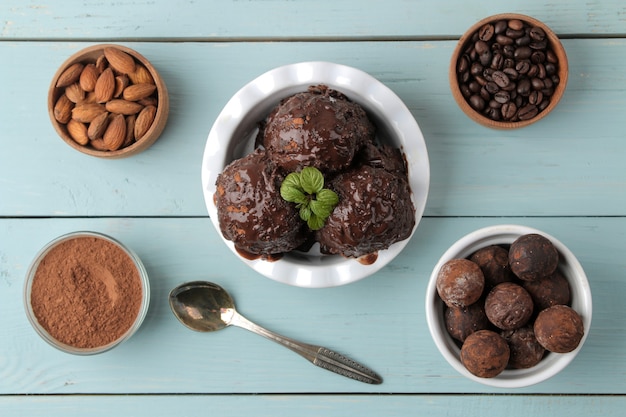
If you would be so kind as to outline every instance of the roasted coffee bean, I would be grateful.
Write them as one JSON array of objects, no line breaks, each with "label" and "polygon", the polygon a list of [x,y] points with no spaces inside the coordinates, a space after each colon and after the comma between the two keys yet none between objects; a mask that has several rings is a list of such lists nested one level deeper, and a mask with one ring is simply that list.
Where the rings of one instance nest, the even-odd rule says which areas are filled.
[{"label": "roasted coffee bean", "polygon": [[496,69],[502,69],[504,67],[504,63],[505,59],[503,55],[501,53],[497,52],[498,53],[494,53],[491,64],[491,68]]},{"label": "roasted coffee bean", "polygon": [[523,36],[515,40],[515,44],[518,46],[528,46],[531,41],[531,40],[530,36],[526,35]]},{"label": "roasted coffee bean", "polygon": [[457,67],[457,72],[460,73],[466,72],[470,65],[468,57],[464,55],[458,60]]},{"label": "roasted coffee bean", "polygon": [[503,72],[501,71],[495,71],[492,76],[494,82],[498,87],[502,87],[503,88],[509,85],[510,81],[509,77]]},{"label": "roasted coffee bean", "polygon": [[480,62],[483,66],[489,66],[492,60],[492,55],[491,51],[487,51],[482,54],[481,54],[479,58]]},{"label": "roasted coffee bean", "polygon": [[536,90],[540,90],[546,87],[542,79],[541,79],[537,77],[531,79],[531,84],[533,89]]},{"label": "roasted coffee bean", "polygon": [[501,104],[502,104],[506,103],[510,101],[510,93],[506,91],[502,90],[500,90],[495,93],[493,97],[495,101]]},{"label": "roasted coffee bean", "polygon": [[461,84],[459,87],[462,95],[467,99],[468,98],[472,95],[472,93],[468,85],[466,84]]},{"label": "roasted coffee bean", "polygon": [[504,120],[515,122],[531,119],[550,105],[550,99],[559,83],[558,70],[558,57],[551,48],[545,31],[517,19],[510,19],[484,24],[470,37],[457,64],[457,75],[461,92],[471,107],[492,120]]},{"label": "roasted coffee bean", "polygon": [[478,54],[479,55],[481,55],[489,51],[490,51],[490,47],[488,43],[484,41],[480,40],[475,43],[474,48]]},{"label": "roasted coffee bean", "polygon": [[535,91],[531,92],[528,97],[528,100],[529,104],[538,105],[543,101],[543,93],[540,91]]},{"label": "roasted coffee bean", "polygon": [[523,121],[531,119],[537,115],[538,113],[538,107],[534,105],[530,104],[527,105],[519,109],[517,116],[519,119]]},{"label": "roasted coffee bean", "polygon": [[538,27],[534,27],[530,29],[529,36],[535,41],[542,41],[544,40],[546,35],[544,30],[542,28]]},{"label": "roasted coffee bean", "polygon": [[510,80],[514,80],[518,79],[519,75],[519,74],[514,68],[510,67],[507,67],[503,69],[502,72],[508,76]]},{"label": "roasted coffee bean", "polygon": [[493,95],[499,91],[500,89],[499,87],[495,82],[491,81],[492,82],[488,82],[485,86],[485,90],[491,95]]},{"label": "roasted coffee bean", "polygon": [[486,42],[491,40],[494,35],[495,31],[494,26],[490,24],[486,24],[481,27],[481,28],[478,33],[478,38],[481,40]]},{"label": "roasted coffee bean", "polygon": [[507,120],[511,120],[515,116],[517,112],[517,108],[516,104],[512,102],[507,102],[509,103],[504,103],[501,108],[501,114],[503,119]]},{"label": "roasted coffee bean", "polygon": [[536,64],[540,63],[544,63],[546,60],[546,54],[542,51],[533,51],[530,57],[531,62]]},{"label": "roasted coffee bean", "polygon": [[522,75],[527,74],[530,69],[530,62],[526,60],[524,60],[517,62],[515,68],[518,72],[518,73]]},{"label": "roasted coffee bean", "polygon": [[533,51],[530,47],[526,46],[523,46],[516,48],[514,54],[514,58],[517,60],[525,60],[531,57]]},{"label": "roasted coffee bean", "polygon": [[499,20],[494,26],[494,33],[496,34],[500,34],[504,32],[505,32],[508,27],[508,22],[505,20]]},{"label": "roasted coffee bean", "polygon": [[531,83],[530,79],[526,78],[522,78],[517,84],[517,93],[522,96],[526,96],[530,93],[531,89]]},{"label": "roasted coffee bean", "polygon": [[472,95],[469,100],[469,102],[472,107],[473,108],[478,111],[482,111],[483,110],[485,106],[485,102],[483,98],[478,95]]},{"label": "roasted coffee bean", "polygon": [[511,45],[514,43],[513,39],[503,34],[500,34],[496,36],[496,42],[501,45]]},{"label": "roasted coffee bean", "polygon": [[515,30],[521,30],[523,29],[525,25],[524,22],[518,19],[510,19],[508,22],[508,28]]}]

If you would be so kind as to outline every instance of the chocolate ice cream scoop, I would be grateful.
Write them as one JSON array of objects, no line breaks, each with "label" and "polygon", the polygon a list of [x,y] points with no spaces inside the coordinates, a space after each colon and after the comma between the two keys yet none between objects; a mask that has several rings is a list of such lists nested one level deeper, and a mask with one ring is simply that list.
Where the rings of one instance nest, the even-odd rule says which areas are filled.
[{"label": "chocolate ice cream scoop", "polygon": [[307,91],[296,94],[286,98],[270,113],[262,129],[263,143],[272,161],[282,168],[290,172],[297,171],[306,166],[312,166],[327,174],[343,170],[350,165],[357,151],[366,143],[374,140],[375,128],[362,107],[351,101],[343,94],[324,85],[310,86]]},{"label": "chocolate ice cream scoop", "polygon": [[220,228],[224,237],[233,242],[240,253],[265,256],[279,254],[293,250],[305,241],[306,234],[296,206],[282,199],[279,191],[283,176],[266,156],[264,151],[257,149],[252,153],[229,164],[217,178],[215,198]]},{"label": "chocolate ice cream scoop", "polygon": [[323,228],[317,231],[316,237],[323,253],[340,254],[346,257],[358,257],[385,249],[394,243],[409,238],[415,223],[415,210],[411,200],[409,184],[402,176],[395,175],[381,168],[375,168],[368,166],[362,166],[358,168],[339,175],[329,182],[328,187],[338,193],[339,201]]}]

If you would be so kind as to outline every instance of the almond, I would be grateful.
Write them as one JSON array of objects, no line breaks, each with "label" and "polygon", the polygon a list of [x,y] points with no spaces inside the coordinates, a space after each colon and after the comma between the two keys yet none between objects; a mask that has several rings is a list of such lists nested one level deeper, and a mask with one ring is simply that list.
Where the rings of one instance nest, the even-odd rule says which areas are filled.
[{"label": "almond", "polygon": [[117,71],[121,73],[126,74],[132,73],[136,70],[135,62],[132,56],[121,50],[113,47],[106,47],[104,50],[104,54],[111,67]]},{"label": "almond", "polygon": [[113,97],[118,98],[122,95],[123,92],[129,84],[130,80],[126,74],[124,74],[116,77],[115,78],[115,90],[113,96]]},{"label": "almond", "polygon": [[69,100],[74,103],[78,103],[84,100],[85,96],[85,92],[77,81],[65,88],[65,93]]},{"label": "almond", "polygon": [[112,68],[107,68],[100,75],[96,83],[94,93],[95,91],[96,102],[103,103],[109,101],[113,96],[115,88],[115,80]]},{"label": "almond", "polygon": [[125,88],[123,92],[123,99],[131,101],[137,101],[145,98],[151,95],[156,90],[156,86],[153,84],[146,83],[137,84],[131,85]]},{"label": "almond", "polygon": [[109,122],[109,115],[111,114],[105,111],[92,120],[88,127],[87,134],[89,139],[93,139],[102,138],[107,127]]},{"label": "almond", "polygon": [[87,130],[87,126],[84,124],[73,119],[71,119],[67,124],[67,130],[69,134],[78,144],[82,145],[86,145],[89,141]]},{"label": "almond", "polygon": [[92,91],[87,93],[84,99],[81,103],[81,104],[92,103],[97,103],[94,91]]},{"label": "almond", "polygon": [[68,123],[72,116],[72,112],[74,107],[74,103],[70,101],[66,94],[62,94],[57,100],[54,107],[53,112],[55,118],[58,122],[63,124]]},{"label": "almond", "polygon": [[84,67],[81,73],[79,80],[79,83],[82,89],[86,92],[90,92],[94,91],[96,83],[98,78],[99,72],[94,64],[89,64]]},{"label": "almond", "polygon": [[156,112],[157,110],[155,106],[146,106],[139,114],[135,123],[134,131],[134,135],[136,140],[140,140],[147,132],[151,126],[155,118]]},{"label": "almond", "polygon": [[136,64],[136,68],[134,72],[128,74],[133,84],[141,84],[146,83],[151,84],[155,84],[154,80],[147,68],[140,64]]},{"label": "almond", "polygon": [[116,150],[120,148],[124,142],[126,137],[126,122],[124,116],[119,114],[112,116],[112,117],[106,130],[103,136],[104,143],[107,148],[112,151]]},{"label": "almond", "polygon": [[92,147],[97,150],[104,151],[108,151],[108,149],[105,144],[103,139],[101,138],[97,139],[88,141]]},{"label": "almond", "polygon": [[144,106],[146,106],[150,105],[157,106],[158,105],[158,101],[156,97],[152,96],[150,96],[143,99],[136,101]]},{"label": "almond", "polygon": [[106,110],[110,112],[115,113],[126,115],[130,115],[135,114],[140,112],[144,106],[138,103],[125,100],[121,99],[115,99],[106,103]]},{"label": "almond", "polygon": [[95,65],[99,76],[108,66],[108,62],[105,56],[104,55],[100,55],[96,60],[96,64]]},{"label": "almond", "polygon": [[65,87],[76,82],[79,78],[84,67],[83,63],[75,63],[62,72],[57,81],[56,87]]},{"label": "almond", "polygon": [[98,116],[107,111],[103,105],[95,103],[81,103],[74,108],[71,112],[72,118],[80,122],[87,123],[91,122]]},{"label": "almond", "polygon": [[122,147],[126,147],[130,145],[135,141],[134,132],[134,128],[136,121],[136,115],[130,115],[126,117],[126,137]]}]

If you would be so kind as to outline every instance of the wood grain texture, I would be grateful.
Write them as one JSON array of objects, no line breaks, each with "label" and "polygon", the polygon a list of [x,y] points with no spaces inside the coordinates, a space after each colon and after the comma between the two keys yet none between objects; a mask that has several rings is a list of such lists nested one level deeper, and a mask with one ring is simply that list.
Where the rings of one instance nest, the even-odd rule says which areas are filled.
[{"label": "wood grain texture", "polygon": [[[626,285],[622,278],[626,265],[623,255],[626,225],[622,218],[425,218],[407,247],[392,263],[370,278],[342,287],[314,290],[285,286],[257,274],[238,260],[223,244],[208,218],[14,219],[0,220],[0,236],[12,236],[11,246],[4,245],[0,254],[0,303],[3,307],[0,328],[12,337],[0,338],[0,394],[149,393],[207,394],[212,393],[436,393],[500,393],[623,394],[626,358],[618,353],[626,349],[625,324],[620,313]],[[461,377],[446,363],[431,340],[426,325],[424,307],[425,290],[432,268],[448,246],[465,234],[480,227],[501,223],[518,223],[538,228],[558,238],[577,255],[589,278],[594,301],[594,315],[589,337],[579,356],[560,375],[535,386],[510,391],[488,388]],[[149,313],[142,327],[131,340],[110,352],[92,357],[78,357],[58,352],[41,340],[27,322],[22,303],[23,276],[36,252],[49,240],[66,232],[86,229],[98,231],[114,236],[135,251],[143,261],[150,277],[152,291]],[[294,338],[335,349],[366,364],[381,374],[385,383],[372,387],[320,370],[289,351],[241,329],[232,328],[213,334],[191,332],[179,324],[169,310],[167,295],[179,283],[199,279],[213,280],[230,290],[241,312],[260,324]]]},{"label": "wood grain texture", "polygon": [[478,4],[457,0],[442,2],[423,0],[386,0],[360,1],[309,0],[301,1],[279,0],[247,1],[229,0],[194,1],[188,0],[173,3],[167,0],[145,1],[115,1],[73,0],[40,2],[29,0],[0,3],[0,38],[37,40],[146,39],[220,40],[257,38],[274,39],[355,39],[425,37],[458,37],[475,22],[489,15],[508,12],[518,12],[527,14],[545,22],[559,35],[579,36],[624,35],[626,31],[625,21],[626,7],[620,0],[602,0],[583,3],[557,2],[546,3],[540,0],[515,1],[504,3],[495,0],[483,1]]},{"label": "wood grain texture", "polygon": [[44,396],[31,400],[26,397],[0,397],[0,408],[10,416],[48,417],[56,414],[68,417],[81,417],[88,415],[93,417],[110,416],[113,409],[118,415],[133,416],[149,415],[153,417],[197,415],[205,412],[214,415],[271,417],[296,415],[306,417],[313,416],[344,417],[347,413],[369,416],[403,417],[419,413],[441,416],[503,415],[513,417],[524,417],[529,415],[583,417],[598,415],[609,417],[622,417],[626,401],[623,396],[593,396],[583,397],[561,396],[514,396],[419,395],[401,395],[317,395],[313,396],[299,395],[218,395],[206,396],[190,395],[174,397],[168,396],[125,396],[119,397],[97,396]]},{"label": "wood grain texture", "polygon": [[[220,415],[243,416],[447,415],[452,416],[622,416],[626,405],[626,325],[623,319],[626,264],[626,122],[626,4],[620,0],[549,2],[539,0],[466,2],[462,0],[311,1],[271,0],[149,0],[5,0],[0,3],[0,407],[1,417]],[[430,157],[431,183],[425,218],[404,251],[377,274],[348,286],[313,290],[291,287],[266,279],[245,266],[224,246],[206,214],[200,180],[202,154],[211,125],[230,97],[247,82],[278,65],[321,59],[357,67],[385,83],[406,103],[423,131]],[[424,299],[428,278],[441,254],[460,237],[482,226],[515,223],[536,227],[558,238],[578,256],[591,284],[594,308],[591,330],[580,355],[560,374],[535,386],[513,390],[492,389],[463,378],[447,364],[431,340],[425,320]],[[136,336],[112,351],[92,357],[77,357],[55,350],[38,337],[24,316],[23,285],[28,266],[39,249],[55,237],[74,230],[94,230],[114,236],[137,252],[149,271],[152,293],[148,316]],[[47,117],[46,92],[54,72],[67,57],[88,45],[111,42],[138,49],[162,73],[170,93],[170,117],[163,135],[149,150],[126,160],[105,161],[77,153],[58,139]],[[469,120],[454,103],[448,85],[447,67],[456,41],[476,20],[500,12],[524,13],[546,22],[562,39],[569,59],[570,79],[561,104],[545,119],[525,129],[505,132],[486,129]],[[168,309],[167,295],[175,285],[195,279],[214,280],[230,290],[242,314],[279,333],[336,350],[366,364],[383,376],[384,384],[372,387],[323,371],[289,351],[238,328],[211,334],[193,333],[179,324]]]},{"label": "wood grain texture", "polygon": [[[200,182],[200,166],[208,132],[223,106],[239,88],[264,72],[281,65],[308,60],[326,60],[354,66],[373,75],[392,89],[407,105],[423,131],[431,162],[431,188],[425,214],[439,216],[532,216],[589,215],[613,216],[626,214],[626,174],[622,161],[626,148],[626,124],[622,122],[626,107],[626,45],[624,39],[564,40],[570,62],[570,80],[561,104],[547,118],[529,127],[513,131],[496,131],[480,126],[464,115],[451,97],[446,73],[454,41],[423,42],[219,43],[134,43],[128,44],[148,58],[162,74],[170,91],[171,111],[164,133],[151,148],[139,155],[123,160],[101,160],[80,154],[62,142],[50,124],[45,107],[45,93],[57,66],[86,43],[0,42],[0,56],[24,64],[0,67],[0,79],[13,80],[28,79],[29,83],[17,82],[3,85],[0,120],[3,131],[0,141],[10,151],[0,152],[0,174],[3,197],[0,201],[0,216],[161,216],[166,215],[201,216],[206,214]],[[33,55],[39,58],[37,65],[25,65]],[[238,65],[241,56],[255,65]]]}]

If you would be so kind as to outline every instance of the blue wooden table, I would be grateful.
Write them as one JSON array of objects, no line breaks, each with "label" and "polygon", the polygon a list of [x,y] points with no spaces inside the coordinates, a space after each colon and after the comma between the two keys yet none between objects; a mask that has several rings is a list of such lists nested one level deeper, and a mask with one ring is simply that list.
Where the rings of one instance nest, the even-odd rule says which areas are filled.
[{"label": "blue wooden table", "polygon": [[[438,1],[236,1],[43,1],[1,0],[0,13],[0,416],[22,416],[316,415],[483,415],[619,416],[626,407],[626,322],[623,317],[626,293],[626,4],[622,0],[545,2],[540,0],[467,2],[460,0]],[[407,105],[423,131],[431,163],[431,186],[424,219],[402,254],[375,275],[346,286],[322,289],[295,288],[269,280],[244,265],[223,245],[207,214],[200,182],[201,155],[212,123],[229,98],[244,84],[276,66],[315,59],[358,67],[390,87]],[[594,300],[593,324],[583,350],[564,371],[547,381],[527,388],[503,390],[469,381],[455,372],[438,352],[425,325],[424,298],[428,277],[441,254],[457,239],[476,228],[501,223],[516,223],[535,227],[558,238],[578,256],[589,278]],[[37,250],[57,236],[75,230],[99,231],[115,237],[136,251],[147,267],[152,288],[151,306],[143,326],[130,341],[105,354],[80,358],[57,351],[40,339],[25,318],[22,296],[25,273]],[[496,131],[475,124],[456,106],[448,87],[447,70],[455,42],[468,27],[485,16],[505,12],[524,13],[546,22],[561,38],[570,60],[569,84],[561,103],[547,118],[522,130]],[[49,122],[45,95],[56,68],[74,52],[96,43],[118,43],[136,49],[157,67],[169,88],[171,111],[164,134],[149,150],[126,160],[103,160],[80,154],[62,142]],[[318,369],[285,349],[237,328],[209,335],[188,331],[176,321],[167,304],[167,293],[181,282],[208,278],[230,289],[242,313],[279,333],[341,351],[379,371],[384,384],[372,387]]]}]

